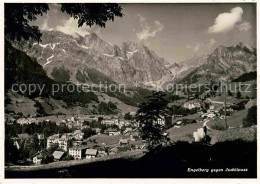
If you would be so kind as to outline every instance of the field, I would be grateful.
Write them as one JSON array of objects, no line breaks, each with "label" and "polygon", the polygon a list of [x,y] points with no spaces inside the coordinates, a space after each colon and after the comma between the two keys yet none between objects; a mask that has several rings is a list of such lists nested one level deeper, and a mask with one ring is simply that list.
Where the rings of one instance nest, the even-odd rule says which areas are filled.
[{"label": "field", "polygon": [[123,137],[122,136],[121,134],[119,135],[109,136],[102,134],[97,134],[99,135],[95,135],[87,139],[90,140],[91,140],[95,142],[100,145],[104,145],[108,146],[109,145],[111,147],[113,145],[117,146],[118,144],[119,139]]},{"label": "field", "polygon": [[[245,118],[247,114],[247,110],[245,109],[243,110],[234,112],[232,115],[233,116],[227,117],[227,122],[229,127],[238,127],[242,126],[243,120],[243,118]],[[212,126],[210,125],[216,124],[220,124],[225,125],[225,120],[223,119],[217,119],[215,120],[211,120],[206,124],[210,127]]]},{"label": "field", "polygon": [[183,127],[179,128],[174,127],[169,129],[169,130],[166,131],[169,133],[169,136],[172,141],[181,141],[179,140],[186,141],[187,139],[188,143],[193,137],[193,132],[198,130],[198,129],[203,127],[203,122],[197,122],[199,123],[189,124]]}]

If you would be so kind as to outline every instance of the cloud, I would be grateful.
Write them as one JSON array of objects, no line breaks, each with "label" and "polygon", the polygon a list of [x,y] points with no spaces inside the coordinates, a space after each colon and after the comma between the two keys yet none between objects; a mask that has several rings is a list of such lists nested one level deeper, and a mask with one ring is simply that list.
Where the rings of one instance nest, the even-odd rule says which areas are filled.
[{"label": "cloud", "polygon": [[212,38],[209,40],[209,42],[207,46],[210,48],[216,43],[216,40]]},{"label": "cloud", "polygon": [[191,49],[196,52],[197,51],[199,51],[204,44],[202,43],[197,43],[197,44],[193,46],[189,44],[188,43],[185,47],[188,49]]},{"label": "cloud", "polygon": [[249,22],[245,21],[243,22],[239,25],[237,26],[240,32],[241,31],[247,31],[252,28],[251,24]]},{"label": "cloud", "polygon": [[[45,30],[49,31],[53,30],[53,29],[49,27],[48,22],[48,18],[46,18],[43,22],[43,23],[40,27],[41,30]],[[47,15],[47,17],[48,17],[48,16]]]},{"label": "cloud", "polygon": [[208,28],[208,32],[211,33],[215,33],[228,32],[232,30],[238,22],[241,22],[242,20],[243,9],[240,7],[236,7],[232,9],[230,10],[232,11],[220,14],[216,17],[214,25],[213,25]]},{"label": "cloud", "polygon": [[157,33],[162,31],[164,27],[161,23],[157,20],[154,21],[153,25],[150,25],[147,20],[143,16],[139,15],[138,14],[139,20],[139,22],[141,27],[141,31],[136,33],[137,36],[139,40],[145,40],[151,37],[155,37]]},{"label": "cloud", "polygon": [[196,44],[193,50],[195,51],[199,51],[200,49],[203,45],[203,43],[200,43]]},{"label": "cloud", "polygon": [[91,34],[89,33],[94,32],[99,33],[100,31],[100,27],[96,26],[88,27],[84,24],[82,27],[78,27],[78,21],[71,17],[67,20],[63,20],[62,23],[62,25],[56,26],[56,30],[63,32],[70,35],[77,36],[77,34],[79,34],[83,36],[85,36],[87,34]]},{"label": "cloud", "polygon": [[76,36],[77,34],[77,33],[83,36],[86,36],[84,35],[89,34],[88,28],[84,25],[83,26],[79,28],[78,25],[77,19],[76,21],[75,19],[71,17],[71,18],[67,19],[69,20],[64,20],[62,21],[62,25],[56,27],[56,30],[63,32],[67,34]]}]

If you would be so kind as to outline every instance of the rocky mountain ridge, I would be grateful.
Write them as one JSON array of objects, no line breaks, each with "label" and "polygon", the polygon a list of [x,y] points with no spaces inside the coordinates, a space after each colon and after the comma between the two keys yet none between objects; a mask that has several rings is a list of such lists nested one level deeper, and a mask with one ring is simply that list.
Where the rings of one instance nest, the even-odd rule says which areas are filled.
[{"label": "rocky mountain ridge", "polygon": [[[199,56],[194,57],[185,61],[171,64],[144,45],[130,41],[125,42],[120,46],[109,43],[103,40],[94,33],[83,36],[79,35],[75,36],[68,35],[58,31],[43,31],[42,41],[40,44],[31,42],[19,43],[18,47],[26,52],[31,57],[37,58],[38,63],[42,65],[47,72],[48,77],[53,78],[52,72],[56,68],[64,68],[68,70],[70,81],[76,84],[81,83],[93,83],[109,81],[108,83],[122,83],[131,87],[136,86],[150,88],[159,85],[166,85],[170,83],[175,83],[186,82],[190,83],[215,81],[224,80],[231,80],[247,72],[256,71],[256,49],[250,47],[242,43],[240,43],[231,47],[219,46],[211,53],[207,55]],[[100,80],[92,80],[98,78]]]}]

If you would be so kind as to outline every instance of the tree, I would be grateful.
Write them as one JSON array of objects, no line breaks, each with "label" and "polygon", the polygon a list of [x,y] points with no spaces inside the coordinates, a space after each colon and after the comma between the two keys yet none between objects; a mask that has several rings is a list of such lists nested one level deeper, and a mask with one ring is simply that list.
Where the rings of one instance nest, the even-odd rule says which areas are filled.
[{"label": "tree", "polygon": [[149,142],[149,144],[148,149],[151,151],[159,145],[164,141],[165,137],[163,136],[164,126],[159,123],[158,120],[163,118],[167,116],[169,110],[167,106],[168,102],[165,98],[166,94],[164,92],[158,91],[160,92],[153,92],[151,96],[148,97],[148,102],[145,102],[140,105],[140,107],[137,112],[136,116],[136,120],[139,125],[139,129],[141,137]]},{"label": "tree", "polygon": [[94,136],[96,132],[90,128],[84,128],[83,130],[82,128],[82,133],[84,133],[83,139],[84,138],[85,139],[91,137],[93,134]]},{"label": "tree", "polygon": [[252,107],[248,109],[248,113],[246,117],[246,118],[243,119],[243,126],[245,127],[249,127],[253,125],[256,125],[257,123],[257,106],[252,106]]},{"label": "tree", "polygon": [[228,95],[231,96],[232,96],[232,93],[229,89],[228,91]]},{"label": "tree", "polygon": [[36,153],[40,150],[39,141],[37,135],[38,134],[34,134],[34,135],[26,139],[24,143],[23,150],[25,154],[25,156],[30,157]]},{"label": "tree", "polygon": [[13,140],[9,139],[11,138],[6,137],[5,142],[5,160],[6,164],[8,162],[15,163],[13,164],[17,163],[17,162],[19,158],[19,151],[16,147],[13,142]]},{"label": "tree", "polygon": [[124,115],[124,119],[127,120],[132,120],[133,118],[130,114],[130,112],[128,112]]},{"label": "tree", "polygon": [[238,90],[236,97],[236,98],[240,99],[241,98],[241,94]]},{"label": "tree", "polygon": [[[14,41],[14,40],[21,41],[22,39],[27,40],[31,39],[40,42],[42,34],[41,33],[38,26],[31,26],[28,22],[37,20],[37,16],[41,14],[41,16],[49,10],[48,4],[44,3],[6,3],[4,7],[5,11],[5,35]],[[115,17],[122,17],[123,15],[121,6],[117,4],[113,3],[61,3],[61,11],[67,13],[73,18],[78,20],[78,27],[81,27],[85,24],[90,27],[96,24],[101,27],[105,27],[107,21],[114,20]]]}]

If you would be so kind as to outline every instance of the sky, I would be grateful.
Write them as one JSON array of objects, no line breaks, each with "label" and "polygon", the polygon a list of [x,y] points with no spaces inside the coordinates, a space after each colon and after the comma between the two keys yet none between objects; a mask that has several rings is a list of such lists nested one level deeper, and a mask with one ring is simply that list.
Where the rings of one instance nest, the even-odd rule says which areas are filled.
[{"label": "sky", "polygon": [[157,53],[157,55],[164,58],[171,63],[184,61],[192,57],[207,54],[211,52],[220,45],[229,46],[242,42],[252,47],[256,47],[256,7],[254,3],[243,3],[239,4],[235,3],[226,4],[217,3],[215,4],[121,4],[124,16],[121,18],[115,18],[115,20],[107,23],[105,28],[101,28],[97,26],[91,27],[84,26],[78,29],[77,20],[75,20],[65,13],[60,12],[60,4],[49,4],[50,9],[47,14],[40,16],[32,24],[39,26],[41,30],[58,30],[68,34],[74,35],[78,34],[85,35],[94,32],[102,39],[110,43],[120,46],[122,42],[129,41],[141,42]]}]

